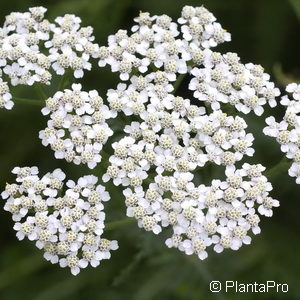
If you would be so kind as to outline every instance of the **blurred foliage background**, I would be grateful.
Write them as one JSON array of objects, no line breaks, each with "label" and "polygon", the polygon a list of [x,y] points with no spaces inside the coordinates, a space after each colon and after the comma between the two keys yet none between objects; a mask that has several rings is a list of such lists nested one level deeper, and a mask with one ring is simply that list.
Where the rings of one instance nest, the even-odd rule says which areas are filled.
[{"label": "blurred foliage background", "polygon": [[[9,213],[0,210],[0,299],[37,299],[41,300],[76,299],[129,299],[133,300],[168,299],[254,299],[300,299],[300,261],[299,257],[300,249],[299,188],[285,170],[271,178],[274,188],[273,197],[281,200],[281,206],[275,210],[275,216],[271,219],[264,218],[261,224],[262,234],[254,237],[251,245],[242,247],[238,252],[226,251],[220,255],[211,252],[208,258],[203,263],[194,257],[189,257],[164,245],[165,236],[156,236],[138,229],[134,222],[115,228],[109,227],[105,236],[119,240],[120,249],[112,254],[112,260],[103,261],[101,266],[95,269],[89,268],[83,271],[76,277],[71,276],[68,270],[62,269],[45,261],[40,251],[28,241],[18,242],[15,235]],[[120,28],[129,29],[132,25],[132,20],[140,11],[148,11],[152,14],[167,14],[176,19],[179,15],[183,5],[205,6],[215,14],[222,26],[232,33],[232,42],[223,45],[217,50],[237,52],[245,63],[250,62],[262,64],[281,89],[290,81],[300,81],[300,27],[300,0],[205,0],[201,1],[173,0],[51,0],[46,1],[32,0],[1,0],[0,22],[4,22],[4,17],[12,11],[24,11],[33,6],[42,5],[48,8],[48,19],[53,20],[56,16],[73,12],[81,17],[84,25],[92,25],[95,30],[96,41],[104,45],[108,35],[114,33]],[[43,174],[58,167],[62,168],[69,178],[76,179],[80,176],[92,173],[89,169],[55,160],[52,151],[42,146],[38,138],[38,131],[45,127],[46,121],[39,112],[40,108],[17,103],[12,111],[0,111],[0,186],[2,191],[6,183],[14,180],[10,172],[14,166],[37,165]],[[210,293],[209,288],[210,280],[249,282],[264,282],[271,280],[289,284],[289,292],[284,294],[269,293],[263,294]],[[261,163],[270,168],[278,163],[282,156],[276,143],[270,138],[264,137],[261,133],[268,110],[261,118],[252,115],[247,118],[249,129],[255,136],[256,155],[251,161],[257,163]],[[116,87],[117,75],[109,73],[109,69],[95,69],[87,74],[82,81],[85,89],[97,88],[103,97],[107,88]],[[112,199],[106,206],[107,222],[123,220],[125,216],[125,207],[120,191],[108,185]],[[22,87],[17,90],[19,94],[32,96],[30,89]],[[57,86],[55,82],[46,92],[51,96]],[[103,170],[101,166],[92,172],[101,177]],[[185,89],[183,84],[179,92],[184,95]],[[278,108],[274,113],[281,116],[282,112]]]}]

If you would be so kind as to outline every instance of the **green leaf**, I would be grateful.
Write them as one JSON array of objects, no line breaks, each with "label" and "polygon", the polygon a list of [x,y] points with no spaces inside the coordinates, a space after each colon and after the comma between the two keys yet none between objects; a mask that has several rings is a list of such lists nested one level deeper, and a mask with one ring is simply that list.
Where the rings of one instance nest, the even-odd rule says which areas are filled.
[{"label": "green leaf", "polygon": [[289,0],[290,3],[293,8],[293,9],[295,12],[299,20],[300,20],[300,1],[298,0]]}]

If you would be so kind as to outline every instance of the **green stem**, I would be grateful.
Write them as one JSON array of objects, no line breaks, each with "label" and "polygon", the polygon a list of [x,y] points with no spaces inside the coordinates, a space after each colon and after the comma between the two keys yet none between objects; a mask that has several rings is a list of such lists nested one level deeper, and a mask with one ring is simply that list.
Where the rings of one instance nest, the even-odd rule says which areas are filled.
[{"label": "green stem", "polygon": [[150,66],[149,66],[152,71],[153,72],[157,72],[158,70],[158,68],[152,63],[151,62]]},{"label": "green stem", "polygon": [[34,87],[35,90],[37,94],[40,98],[42,100],[46,100],[48,98],[43,89],[39,84],[35,84]]},{"label": "green stem", "polygon": [[203,101],[205,109],[206,109],[206,113],[209,114],[213,112],[212,107],[211,109],[211,104],[209,103],[205,100],[206,101]]},{"label": "green stem", "polygon": [[222,111],[226,113],[226,114],[231,116],[236,114],[236,111],[235,106],[234,106],[230,104],[224,104],[222,108],[221,109]]},{"label": "green stem", "polygon": [[58,88],[58,91],[63,91],[65,87],[69,76],[68,75],[68,71],[64,71],[66,72],[62,75]]},{"label": "green stem", "polygon": [[44,106],[44,102],[36,99],[29,99],[25,98],[13,97],[12,101],[17,102],[25,104],[35,105],[40,106]]},{"label": "green stem", "polygon": [[275,178],[282,173],[287,171],[287,169],[291,166],[292,162],[292,161],[288,159],[284,156],[277,164],[270,169],[266,171],[264,175],[269,179],[274,178]]},{"label": "green stem", "polygon": [[110,164],[109,160],[110,156],[108,153],[107,153],[102,149],[101,153],[100,153],[102,157],[100,165],[102,169],[104,167],[106,170],[107,168]]},{"label": "green stem", "polygon": [[177,78],[176,83],[175,81],[173,93],[175,94],[175,93],[178,89],[182,82],[185,77],[186,74],[180,74]]},{"label": "green stem", "polygon": [[106,224],[105,229],[107,231],[113,230],[113,229],[128,225],[128,224],[132,224],[135,220],[136,221],[134,218],[130,218],[129,217],[116,221],[110,222]]}]

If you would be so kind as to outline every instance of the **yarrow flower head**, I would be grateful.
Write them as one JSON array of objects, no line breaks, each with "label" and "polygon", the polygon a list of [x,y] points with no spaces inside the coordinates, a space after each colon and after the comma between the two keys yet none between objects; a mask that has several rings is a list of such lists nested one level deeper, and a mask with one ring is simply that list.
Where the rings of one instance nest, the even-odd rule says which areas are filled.
[{"label": "yarrow flower head", "polygon": [[[4,25],[0,30],[0,76],[1,82],[7,86],[7,81],[13,86],[21,84],[28,85],[32,85],[37,82],[43,84],[50,84],[52,77],[53,71],[59,75],[64,74],[66,69],[72,69],[75,78],[79,78],[83,76],[83,71],[91,69],[90,58],[98,56],[98,45],[94,43],[93,31],[92,27],[80,27],[81,19],[74,15],[68,14],[62,17],[57,17],[54,24],[43,17],[46,12],[46,8],[40,7],[32,7],[29,11],[24,13],[14,12],[7,16]],[[14,104],[11,101],[11,96],[8,89],[6,92],[0,95],[0,106],[10,110]]]},{"label": "yarrow flower head", "polygon": [[275,99],[280,93],[279,89],[275,87],[273,83],[269,81],[270,76],[264,72],[262,67],[251,63],[244,65],[240,62],[240,58],[234,53],[228,53],[224,55],[218,55],[217,61],[215,58],[216,53],[206,50],[203,54],[203,67],[194,67],[191,72],[194,77],[190,82],[189,88],[194,91],[194,97],[202,101],[207,101],[214,110],[219,109],[221,103],[228,103],[234,106],[239,111],[247,115],[251,111],[260,116],[264,111],[263,106],[268,102],[271,107],[275,107],[277,104]]},{"label": "yarrow flower head", "polygon": [[285,108],[285,113],[282,121],[277,122],[273,116],[267,118],[266,122],[268,126],[264,128],[264,134],[268,136],[274,137],[279,144],[281,151],[285,154],[287,158],[292,160],[293,162],[288,172],[291,177],[296,177],[296,183],[300,185],[300,86],[295,83],[287,84],[286,91],[288,94],[283,96],[280,102]]},{"label": "yarrow flower head", "polygon": [[187,63],[193,59],[198,61],[201,58],[203,49],[217,46],[219,44],[230,40],[230,34],[223,29],[212,14],[203,7],[197,9],[187,6],[182,9],[182,17],[178,19],[179,25],[183,24],[180,28],[169,16],[165,15],[152,17],[147,13],[141,12],[139,16],[133,20],[138,24],[132,27],[132,34],[128,34],[127,30],[119,30],[116,34],[109,37],[107,47],[102,46],[99,50],[99,66],[102,67],[109,63],[113,72],[119,72],[121,80],[128,80],[131,72],[135,70],[139,72],[144,73],[148,71],[151,65],[157,68],[163,69],[167,74],[167,78],[172,81],[176,81],[176,73],[187,73]]},{"label": "yarrow flower head", "polygon": [[10,93],[10,91],[7,82],[4,82],[1,77],[0,80],[0,108],[2,108],[11,109],[13,106],[14,105],[12,101],[11,100],[12,96]]},{"label": "yarrow flower head", "polygon": [[100,152],[107,140],[113,133],[105,121],[117,115],[110,111],[108,107],[103,104],[103,100],[95,89],[89,92],[81,91],[81,84],[72,84],[72,90],[67,89],[63,92],[57,92],[53,97],[46,100],[46,107],[42,109],[42,113],[46,115],[50,114],[50,119],[47,128],[41,131],[39,135],[43,145],[50,145],[55,152],[56,159],[65,159],[76,164],[82,163],[87,164],[89,168],[94,168],[101,160]]},{"label": "yarrow flower head", "polygon": [[[272,208],[279,205],[278,201],[268,196],[273,187],[261,173],[265,169],[260,165],[252,165],[244,164],[242,169],[237,170],[233,165],[245,155],[252,155],[254,151],[251,147],[253,136],[245,134],[246,123],[239,117],[234,118],[217,111],[208,116],[197,107],[191,106],[188,100],[182,99],[182,108],[180,112],[169,111],[165,108],[155,114],[162,117],[155,119],[156,124],[149,124],[147,111],[141,117],[146,116],[142,123],[134,122],[124,130],[130,135],[113,144],[114,155],[109,158],[111,163],[103,177],[104,182],[112,179],[115,185],[122,185],[127,188],[123,191],[127,208],[127,216],[136,218],[139,226],[156,234],[160,233],[164,227],[172,226],[174,235],[166,241],[167,247],[175,247],[187,254],[196,253],[201,260],[207,257],[205,249],[213,244],[215,251],[220,252],[225,248],[236,250],[241,247],[243,243],[249,244],[251,240],[247,234],[250,229],[256,234],[260,232],[258,225],[260,219],[258,215],[272,216]],[[226,181],[213,180],[211,186],[197,185],[193,182],[195,171],[204,167],[207,161],[226,166]],[[165,123],[165,115],[169,116],[169,122]],[[148,104],[147,109],[153,108],[153,104]],[[172,100],[172,105],[176,100],[175,96]],[[154,174],[154,180],[149,178]]]},{"label": "yarrow flower head", "polygon": [[[116,34],[109,37],[107,47],[100,47],[99,53],[100,59],[99,64],[100,68],[109,63],[113,72],[119,72],[121,80],[130,80],[142,84],[150,84],[146,73],[156,68],[160,70],[157,74],[156,84],[162,85],[161,90],[169,91],[167,83],[176,81],[180,74],[190,74],[192,78],[188,88],[194,92],[194,97],[209,104],[213,110],[219,110],[222,103],[234,105],[237,110],[247,114],[251,111],[260,116],[264,111],[263,107],[267,102],[272,107],[276,106],[276,98],[280,93],[273,83],[269,81],[270,77],[261,66],[250,63],[245,65],[241,63],[238,54],[229,52],[223,55],[210,49],[226,41],[230,41],[230,34],[222,28],[213,15],[203,7],[194,8],[186,5],[182,11],[182,17],[178,19],[178,24],[174,22],[166,15],[152,17],[147,13],[141,13],[139,17],[135,19],[136,25],[132,27],[132,35],[125,30],[119,30]],[[141,76],[129,75],[137,72],[146,74],[144,83]],[[154,71],[152,77],[156,76]]]},{"label": "yarrow flower head", "polygon": [[[110,66],[112,72],[119,73],[120,81],[116,87],[108,89],[105,97],[101,98],[97,90],[83,91],[81,84],[72,84],[72,88],[58,91],[46,101],[42,114],[49,117],[47,127],[39,132],[43,146],[50,146],[56,158],[77,164],[86,164],[91,169],[100,164],[103,155],[109,164],[102,175],[103,182],[111,181],[123,191],[127,216],[135,218],[140,228],[158,234],[168,227],[172,229],[172,234],[166,241],[166,246],[176,248],[188,255],[195,254],[202,260],[208,256],[207,250],[210,246],[219,253],[228,248],[238,250],[242,245],[251,243],[251,235],[260,233],[260,216],[271,217],[279,202],[270,196],[272,185],[264,175],[265,167],[241,162],[244,158],[254,156],[253,134],[247,131],[248,125],[240,113],[262,115],[265,103],[274,108],[281,93],[261,66],[251,63],[243,64],[238,54],[230,52],[222,54],[213,50],[219,44],[230,41],[231,36],[216,20],[215,16],[203,7],[184,6],[176,23],[168,15],[154,16],[142,11],[134,20],[135,24],[130,31],[120,30],[109,36],[107,45],[99,47],[94,41],[91,27],[80,27],[81,19],[73,15],[58,16],[53,24],[44,18],[45,8],[32,8],[26,14],[14,13],[7,17],[0,45],[0,66],[12,84],[50,83],[53,69],[58,76],[71,69],[75,78],[81,78],[91,67],[90,58],[97,58],[99,67]],[[14,168],[13,173],[17,174],[16,183],[7,185],[2,197],[6,200],[5,209],[12,213],[18,238],[34,240],[37,246],[45,251],[45,259],[69,268],[74,275],[89,264],[95,267],[104,259],[110,258],[110,251],[118,248],[117,242],[102,238],[105,217],[103,203],[110,198],[104,187],[97,184],[97,176],[83,176],[76,182],[68,180],[64,187],[65,175],[60,169],[39,178],[37,167],[29,168]],[[292,101],[285,95],[280,103],[289,106],[284,121],[276,123],[274,118],[267,119],[266,134],[276,137],[282,148],[295,162],[290,170],[291,176],[300,177],[299,130],[298,104],[300,88],[293,83],[286,90],[294,95]],[[121,129],[124,135],[111,143],[113,153],[109,157],[102,149],[114,132],[107,123],[121,114],[133,119]],[[204,182],[203,170],[209,163],[225,168],[225,180],[215,179]],[[8,84],[0,78],[0,107],[11,108],[13,104]],[[175,94],[183,76],[188,76],[188,87],[194,98],[189,99]],[[232,117],[228,111],[236,111]]]},{"label": "yarrow flower head", "polygon": [[[241,116],[229,116],[221,110],[224,105],[231,104],[238,110],[246,114],[253,110],[258,116],[263,113],[263,105],[268,102],[271,107],[276,106],[276,98],[279,92],[261,66],[250,64],[243,65],[236,53],[221,54],[210,49],[220,43],[230,40],[230,35],[215,20],[214,16],[205,9],[186,6],[182,11],[182,16],[178,21],[180,27],[167,16],[151,16],[147,13],[142,13],[134,20],[138,23],[132,29],[131,35],[122,29],[108,38],[108,47],[101,47],[99,66],[110,65],[113,72],[120,72],[120,80],[127,81],[106,92],[111,111],[135,116],[135,121],[125,127],[125,131],[128,135],[112,145],[114,153],[109,159],[111,164],[102,178],[104,182],[112,180],[115,185],[125,187],[124,193],[127,210],[127,216],[136,218],[140,227],[157,234],[170,225],[173,229],[173,236],[166,240],[167,247],[175,247],[187,254],[196,253],[201,260],[207,257],[206,247],[212,246],[216,252],[221,252],[225,248],[238,249],[244,244],[249,244],[251,240],[248,232],[259,233],[259,215],[272,216],[272,208],[280,204],[269,196],[272,186],[262,174],[264,166],[244,164],[242,169],[236,169],[235,163],[255,153],[252,147],[254,136],[250,133],[246,133],[247,124]],[[208,161],[226,167],[226,181],[213,180],[209,186],[195,184],[194,175],[204,167]],[[207,103],[211,109],[203,107],[200,101],[195,105],[188,99],[174,95],[176,91],[175,84],[181,74],[190,74],[192,78],[188,88],[194,92],[194,97]]]},{"label": "yarrow flower head", "polygon": [[17,176],[16,183],[6,185],[5,191],[1,195],[6,201],[4,209],[10,212],[15,223],[14,228],[20,241],[25,238],[35,242],[36,246],[44,251],[44,257],[52,263],[59,263],[61,267],[69,267],[73,275],[77,275],[81,269],[90,265],[97,268],[101,260],[110,258],[110,251],[118,248],[118,241],[110,241],[102,237],[104,227],[105,216],[103,203],[108,201],[111,197],[102,185],[97,184],[98,179],[91,175],[82,177],[76,182],[68,180],[65,187],[64,181],[66,176],[59,168],[39,178],[38,167],[15,167],[12,172]]}]

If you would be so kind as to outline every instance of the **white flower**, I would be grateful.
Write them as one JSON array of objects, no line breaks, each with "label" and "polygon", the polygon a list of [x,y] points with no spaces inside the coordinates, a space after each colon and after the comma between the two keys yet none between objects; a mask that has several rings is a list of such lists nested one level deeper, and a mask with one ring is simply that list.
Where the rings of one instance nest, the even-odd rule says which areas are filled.
[{"label": "white flower", "polygon": [[103,100],[95,90],[87,92],[81,91],[81,84],[72,84],[72,90],[66,90],[63,92],[57,92],[53,97],[46,100],[46,107],[41,111],[45,114],[51,113],[47,128],[41,131],[39,135],[44,146],[50,145],[55,152],[56,159],[65,159],[69,162],[73,162],[77,164],[83,163],[88,165],[89,168],[95,168],[97,164],[101,161],[101,157],[100,153],[104,145],[113,133],[105,121],[113,116],[107,106],[103,104]]},{"label": "white flower", "polygon": [[[110,251],[118,249],[118,245],[116,241],[110,241],[102,238],[105,218],[104,207],[102,203],[107,201],[111,198],[103,186],[97,184],[97,177],[91,175],[82,177],[76,182],[69,180],[64,187],[65,174],[59,169],[45,175],[40,179],[37,167],[25,168],[15,167],[12,172],[17,175],[17,184],[6,186],[6,191],[1,194],[2,198],[6,199],[5,209],[12,213],[13,219],[16,222],[13,228],[17,231],[16,236],[20,241],[26,237],[32,241],[36,241],[36,246],[40,249],[44,249],[44,257],[52,263],[59,263],[61,267],[70,267],[72,275],[77,275],[81,268],[85,268],[89,263],[94,267],[98,266],[101,260],[110,258]],[[59,191],[60,197],[57,196]]]},{"label": "white flower", "polygon": [[289,93],[293,94],[293,98],[296,100],[300,100],[300,85],[295,83],[291,83],[287,85],[286,90]]},{"label": "white flower", "polygon": [[263,107],[262,107],[266,102],[267,101],[263,98],[258,97],[254,88],[252,88],[245,86],[240,93],[240,98],[243,99],[243,103],[239,104],[236,105],[236,108],[246,114],[247,114],[252,110],[254,111],[256,115],[261,116],[264,111]]},{"label": "white flower", "polygon": [[9,88],[6,82],[3,81],[1,77],[0,79],[0,108],[4,108],[9,110],[12,109],[12,108],[14,104],[12,100],[12,96],[10,92]]},{"label": "white flower", "polygon": [[[64,74],[66,69],[71,68],[74,72],[74,78],[82,78],[84,70],[91,70],[90,57],[98,58],[99,46],[93,42],[94,38],[92,35],[93,29],[90,27],[84,27],[80,28],[81,19],[73,15],[66,15],[55,19],[57,24],[49,22],[44,16],[46,9],[42,7],[32,7],[28,12],[22,13],[13,13],[8,16],[2,30],[5,34],[1,37],[0,54],[0,65],[3,71],[9,78],[9,82],[14,86],[21,84],[32,85],[37,82],[44,84],[50,84],[52,77],[51,70],[51,66],[56,73],[60,75]],[[2,80],[0,77],[0,108],[12,109],[13,104],[9,90],[1,94],[1,88]],[[0,76],[2,78],[2,70]]]},{"label": "white flower", "polygon": [[[257,235],[260,231],[258,214],[269,216],[280,203],[269,196],[272,186],[262,174],[264,166],[244,164],[240,170],[235,167],[235,163],[254,154],[252,133],[246,133],[247,123],[240,117],[229,116],[224,112],[232,108],[246,114],[252,111],[259,116],[263,113],[266,102],[274,108],[279,91],[261,66],[250,63],[244,65],[236,53],[229,52],[223,55],[209,49],[231,39],[230,35],[204,7],[185,6],[177,23],[166,15],[150,17],[149,13],[140,13],[131,31],[119,30],[108,38],[108,45],[100,47],[94,43],[92,27],[80,27],[81,19],[71,14],[55,18],[55,24],[43,19],[45,8],[34,8],[23,14],[13,14],[7,18],[0,50],[0,64],[12,85],[23,84],[31,85],[36,82],[51,83],[51,69],[60,76],[70,68],[75,78],[81,78],[91,67],[90,58],[99,58],[98,67],[109,65],[112,72],[119,72],[121,81],[115,89],[109,89],[106,94],[109,108],[96,90],[85,92],[80,84],[73,84],[71,89],[60,91],[46,101],[42,114],[50,116],[46,127],[39,135],[43,145],[50,145],[56,158],[94,168],[101,162],[104,146],[113,133],[106,121],[120,114],[134,118],[132,124],[117,128],[126,134],[112,145],[113,155],[106,159],[109,164],[102,178],[105,183],[112,179],[113,184],[123,189],[127,216],[135,218],[139,227],[158,235],[164,227],[171,227],[172,236],[166,240],[166,246],[177,248],[188,255],[195,254],[201,259],[208,257],[207,248],[212,247],[217,253],[229,248],[237,251],[242,245],[251,243],[250,231]],[[75,275],[90,264],[96,268],[101,260],[110,258],[110,252],[118,248],[117,242],[103,238],[105,216],[103,203],[111,198],[103,186],[97,184],[97,176],[90,175],[79,178],[77,182],[70,180],[64,186],[65,174],[58,169],[39,178],[37,168],[16,168],[12,171],[17,174],[17,184],[7,185],[2,197],[6,199],[5,210],[11,212],[19,239],[28,238],[35,241],[37,247],[44,250],[44,258],[69,269]],[[287,89],[294,94],[294,100],[283,98],[282,103],[289,106],[283,122],[278,124],[272,117],[264,133],[275,137],[281,145],[281,150],[299,163],[299,146],[298,86],[292,85]],[[205,179],[202,168],[208,163],[225,166],[225,180],[213,179],[209,185],[197,184]],[[184,74],[192,75],[188,86],[198,102],[175,95]],[[0,107],[11,108],[11,97],[7,83],[0,81]],[[299,170],[293,165],[290,171],[291,176],[299,177]],[[45,55],[38,49],[45,46]]]},{"label": "white flower", "polygon": [[288,172],[291,177],[296,177],[296,183],[299,184],[300,184],[300,163],[298,162],[294,162],[290,168]]},{"label": "white flower", "polygon": [[[300,185],[299,174],[299,163],[300,159],[299,154],[299,150],[300,142],[299,144],[300,124],[300,101],[299,93],[300,89],[296,83],[290,83],[286,88],[286,92],[290,94],[290,95],[285,95],[282,97],[280,103],[287,108],[285,108],[285,114],[282,121],[276,122],[275,118],[272,116],[266,119],[267,127],[265,127],[263,131],[265,135],[270,136],[276,138],[276,141],[280,144],[280,148],[282,152],[286,153],[286,158],[294,160],[288,172],[291,177],[296,177],[296,183]],[[260,209],[263,214],[268,215],[272,213],[263,206]]]},{"label": "white flower", "polygon": [[279,201],[277,200],[275,200],[269,197],[265,197],[267,198],[264,198],[262,203],[258,208],[258,212],[262,215],[264,215],[268,217],[271,217],[273,214],[272,208],[274,207],[278,207],[279,205]]}]

